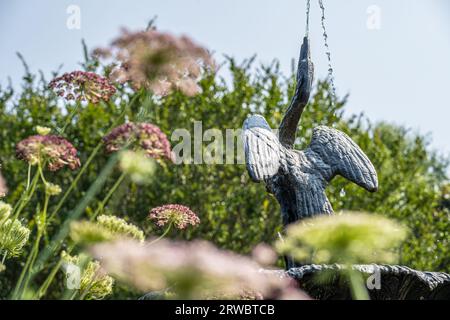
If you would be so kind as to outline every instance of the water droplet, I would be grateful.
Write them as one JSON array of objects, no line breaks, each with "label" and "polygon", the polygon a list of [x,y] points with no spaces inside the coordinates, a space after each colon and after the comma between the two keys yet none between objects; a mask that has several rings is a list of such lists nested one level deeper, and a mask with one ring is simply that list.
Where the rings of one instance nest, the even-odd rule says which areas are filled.
[{"label": "water droplet", "polygon": [[340,197],[345,197],[346,196],[346,192],[344,188],[342,188],[340,192]]}]

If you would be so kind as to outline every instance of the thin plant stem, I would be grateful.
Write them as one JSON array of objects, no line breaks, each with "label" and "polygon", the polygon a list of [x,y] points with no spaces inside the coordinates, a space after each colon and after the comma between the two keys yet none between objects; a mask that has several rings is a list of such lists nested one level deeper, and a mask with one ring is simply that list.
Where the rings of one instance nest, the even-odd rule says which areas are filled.
[{"label": "thin plant stem", "polygon": [[[66,200],[78,183],[78,182],[84,173],[103,145],[103,141],[101,139],[90,155],[71,184],[57,204],[55,208],[52,212],[49,217],[49,221],[53,221],[52,220],[60,209],[61,209],[63,205]],[[136,94],[130,101],[119,116],[110,127],[110,129],[114,128],[122,119],[125,115],[127,110],[131,107],[140,95]]]},{"label": "thin plant stem", "polygon": [[168,227],[163,234],[156,239],[150,242],[149,245],[153,244],[159,241],[166,236],[171,229],[173,223],[170,223]]},{"label": "thin plant stem", "polygon": [[[93,216],[89,218],[91,221],[94,220],[104,207],[114,193],[123,181],[127,174],[122,173],[115,183],[111,188],[105,197],[99,205]],[[58,262],[53,268],[49,274],[46,279],[37,292],[38,299],[45,295],[48,288],[52,283],[57,272],[62,264],[62,258],[60,257]],[[71,243],[66,250],[69,255],[76,245],[72,244]]]},{"label": "thin plant stem", "polygon": [[101,140],[97,146],[96,146],[91,154],[87,160],[84,164],[75,178],[60,200],[57,203],[55,208],[52,212],[49,217],[49,221],[53,221],[52,220],[61,208],[66,200],[78,183],[78,182],[94,158],[95,157],[102,146],[103,144]]},{"label": "thin plant stem", "polygon": [[40,230],[38,225],[38,238],[36,242],[36,245],[33,257],[32,259],[26,275],[21,296],[22,296],[25,291],[27,290],[31,275],[33,271],[34,264],[36,260],[38,252],[39,252],[39,243],[45,231],[46,222],[48,205],[50,196],[46,193],[45,199],[44,208],[42,212],[42,220],[38,223],[40,223]]},{"label": "thin plant stem", "polygon": [[23,192],[21,197],[13,210],[13,219],[17,219],[23,209],[28,203],[31,199],[35,191],[35,189],[39,179],[39,172],[37,171],[34,176],[31,183],[31,187]]},{"label": "thin plant stem", "polygon": [[28,166],[27,180],[26,191],[28,191],[30,186],[31,180],[31,167],[32,167],[30,163]]},{"label": "thin plant stem", "polygon": [[[21,212],[23,208],[24,208],[31,198],[35,190],[39,175],[36,173],[35,177],[33,179],[33,184],[32,189],[29,194],[30,195],[24,196],[27,192],[26,190],[22,195],[20,199],[21,205],[17,208],[13,209],[13,212],[12,221],[16,220]],[[13,226],[13,223],[11,223],[6,233],[8,233],[12,230]],[[2,265],[6,259],[6,254],[3,258]],[[16,211],[14,210],[17,209]]]},{"label": "thin plant stem", "polygon": [[39,233],[38,233],[31,251],[28,256],[25,265],[22,270],[11,297],[14,300],[18,299],[18,297],[20,290],[21,290],[23,281],[25,277],[26,272],[28,269],[32,259],[33,259],[35,248],[38,244],[40,239],[40,237]]},{"label": "thin plant stem", "polygon": [[[12,221],[17,220],[21,212],[28,202],[29,202],[35,191],[37,183],[39,179],[39,175],[37,171],[35,175],[33,178],[32,187],[31,185],[31,190],[28,191],[26,190],[23,192],[21,197],[14,208],[13,211]],[[13,223],[11,223],[7,231],[5,232],[9,233],[13,227]]]},{"label": "thin plant stem", "polygon": [[119,177],[115,183],[111,188],[105,197],[99,205],[95,212],[91,218],[91,220],[95,219],[99,213],[103,210],[106,204],[110,199],[114,193],[121,184],[125,178],[126,177],[126,173],[124,171]]},{"label": "thin plant stem", "polygon": [[350,286],[352,294],[353,299],[358,300],[370,300],[370,298],[366,289],[364,285],[364,281],[361,275],[358,271],[353,270],[351,266],[348,266],[348,270],[347,272],[350,282]]},{"label": "thin plant stem", "polygon": [[77,112],[79,108],[80,104],[81,103],[77,102],[74,109],[72,111],[66,121],[62,129],[60,130],[58,130],[60,134],[64,133],[67,127],[70,123]]},{"label": "thin plant stem", "polygon": [[[38,299],[42,298],[46,293],[53,280],[57,273],[63,262],[62,258],[59,258],[58,262],[55,265],[49,274],[46,279],[38,290],[36,296],[34,296]],[[69,252],[73,249],[71,249],[67,251]]]},{"label": "thin plant stem", "polygon": [[35,260],[37,252],[39,247],[39,243],[41,238],[41,231],[38,231],[36,238],[31,251],[28,256],[25,265],[22,270],[19,279],[16,284],[16,286],[12,295],[12,299],[18,299],[21,295],[22,292],[23,294],[24,287],[22,284],[26,278],[27,272],[29,270],[33,260]]},{"label": "thin plant stem", "polygon": [[41,271],[45,263],[50,257],[55,252],[59,249],[70,230],[69,228],[72,221],[79,218],[86,208],[91,200],[92,200],[101,189],[101,188],[114,168],[118,160],[118,155],[114,155],[108,160],[107,164],[103,168],[98,177],[90,187],[75,209],[70,212],[58,232],[53,238],[49,245],[41,252],[38,258],[35,270],[32,276]]},{"label": "thin plant stem", "polygon": [[[26,263],[21,273],[13,293],[13,298],[20,298],[25,290],[29,279],[29,271],[31,270],[39,250],[39,245],[42,235],[45,230],[46,217],[49,200],[49,196],[46,191],[44,202],[44,206],[42,211],[36,216],[37,222],[37,233],[35,241],[31,251],[28,256]],[[47,184],[46,180],[43,173],[41,164],[39,161],[38,166],[38,170],[39,176],[44,184]],[[35,187],[37,182],[32,186]],[[24,285],[21,284],[24,283]]]},{"label": "thin plant stem", "polygon": [[47,185],[47,182],[45,178],[43,172],[42,167],[39,162],[38,167],[38,171],[42,180],[45,185]]},{"label": "thin plant stem", "polygon": [[[86,194],[77,206],[69,214],[63,223],[59,231],[52,240],[50,244],[39,254],[37,261],[36,268],[30,276],[31,281],[36,274],[42,270],[45,262],[49,259],[52,253],[57,251],[62,244],[63,241],[67,236],[69,232],[69,227],[71,222],[79,217],[93,198],[99,191],[116,164],[118,160],[117,154],[110,158],[105,166],[100,173],[98,177],[90,187]],[[79,180],[95,156],[103,145],[103,141],[100,141],[93,151],[72,183],[69,188],[64,194],[49,217],[49,221],[54,217],[61,208],[65,201],[77,184]],[[113,128],[119,123],[126,114],[127,110],[131,108],[134,103],[142,94],[137,93],[124,108],[122,112],[110,127]],[[48,279],[43,283],[47,282],[45,290],[48,288],[53,280],[56,273],[60,266],[58,262],[50,274],[50,279]],[[39,291],[38,293],[42,295],[46,293]]]}]

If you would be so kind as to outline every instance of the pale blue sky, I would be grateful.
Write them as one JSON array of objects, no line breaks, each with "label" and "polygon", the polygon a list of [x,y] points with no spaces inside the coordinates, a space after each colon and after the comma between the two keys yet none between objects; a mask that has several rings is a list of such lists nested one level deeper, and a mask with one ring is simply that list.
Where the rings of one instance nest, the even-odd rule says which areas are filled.
[{"label": "pale blue sky", "polygon": [[[177,34],[186,33],[215,52],[219,61],[224,53],[242,60],[256,53],[260,62],[269,62],[274,58],[280,59],[282,70],[289,73],[292,58],[297,58],[301,38],[304,32],[305,17],[304,12],[305,0],[132,0],[124,1],[102,0],[42,0],[38,1],[14,0],[0,0],[0,83],[4,85],[8,76],[12,77],[15,85],[19,84],[23,69],[15,54],[18,50],[25,56],[33,71],[40,69],[47,73],[64,63],[64,71],[74,70],[81,59],[80,39],[84,37],[90,47],[107,45],[118,33],[119,27],[126,26],[132,30],[144,27],[151,17],[158,14],[158,28]],[[432,133],[434,147],[450,153],[450,0],[325,0],[328,18],[329,40],[334,60],[336,83],[340,95],[351,93],[347,109],[348,113],[364,112],[373,120],[385,120],[406,125],[424,133]],[[327,70],[320,27],[320,16],[317,1],[312,0],[311,24],[312,52],[319,78],[325,77]],[[73,3],[81,8],[81,30],[70,30],[66,27],[67,7]],[[371,5],[377,5],[381,10],[381,31],[371,31],[366,27],[367,9]]]}]

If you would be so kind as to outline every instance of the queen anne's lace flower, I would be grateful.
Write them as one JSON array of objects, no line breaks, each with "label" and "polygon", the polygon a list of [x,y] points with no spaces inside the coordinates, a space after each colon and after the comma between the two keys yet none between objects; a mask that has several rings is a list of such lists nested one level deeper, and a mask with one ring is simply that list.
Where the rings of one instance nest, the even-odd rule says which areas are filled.
[{"label": "queen anne's lace flower", "polygon": [[77,151],[70,142],[61,137],[50,135],[43,136],[41,135],[36,135],[27,138],[18,143],[16,147],[16,154],[19,159],[26,161],[32,165],[36,165],[39,161],[42,164],[46,163],[50,171],[57,171],[66,165],[73,170],[77,169],[80,165],[80,161],[77,155]]},{"label": "queen anne's lace flower", "polygon": [[144,241],[144,234],[142,230],[136,226],[130,223],[128,223],[124,220],[115,216],[100,215],[96,222],[84,221],[80,221],[72,222],[70,229],[71,238],[77,243],[88,244],[110,241],[121,238],[128,238],[140,241]]},{"label": "queen anne's lace flower", "polygon": [[0,171],[0,198],[6,196],[6,194],[8,190],[5,179],[3,177]]},{"label": "queen anne's lace flower", "polygon": [[0,224],[2,223],[7,219],[8,219],[12,211],[12,206],[2,201],[0,201]]},{"label": "queen anne's lace flower", "polygon": [[128,122],[114,129],[107,135],[103,138],[108,152],[114,152],[120,150],[126,146],[137,149],[144,152],[148,156],[155,159],[166,158],[164,159],[172,160],[172,154],[169,140],[165,134],[155,125],[147,123],[138,123]]},{"label": "queen anne's lace flower", "polygon": [[155,243],[145,243],[125,241],[97,244],[91,250],[92,255],[101,261],[102,267],[116,278],[126,282],[145,292],[163,290],[168,287],[175,294],[174,298],[182,299],[229,298],[246,297],[250,298],[260,297],[272,299],[282,294],[283,290],[290,287],[293,280],[274,272],[263,272],[258,264],[246,257],[218,249],[209,243],[196,241],[188,242],[172,242],[164,239]]},{"label": "queen anne's lace flower", "polygon": [[6,252],[7,256],[11,257],[20,255],[22,249],[28,241],[30,233],[30,230],[22,225],[20,221],[16,219],[7,219],[0,222],[0,252]]},{"label": "queen anne's lace flower", "polygon": [[214,63],[207,50],[193,42],[190,38],[184,36],[178,37],[152,29],[141,32],[131,32],[124,30],[121,36],[112,42],[111,49],[95,50],[95,55],[106,57],[113,55],[120,64],[112,71],[111,76],[113,80],[120,82],[130,81],[133,87],[138,88],[144,87],[152,91],[157,95],[165,96],[174,89],[178,89],[188,96],[196,95],[200,90],[197,81],[201,72],[201,66],[213,68]]},{"label": "queen anne's lace flower", "polygon": [[352,263],[356,264],[373,263],[393,263],[397,258],[396,252],[392,250],[402,242],[408,233],[407,229],[396,222],[385,217],[371,214],[351,212],[333,216],[321,216],[308,219],[290,226],[287,230],[286,238],[277,243],[278,251],[283,254],[288,254],[300,262],[323,264],[345,264]]},{"label": "queen anne's lace flower", "polygon": [[[98,261],[89,261],[83,269],[81,273],[79,293],[84,299],[91,300],[98,300],[103,299],[107,296],[111,294],[113,289],[114,279],[106,274],[102,269]],[[66,267],[69,265],[73,265],[79,268],[83,267],[82,266],[82,258],[79,256],[71,256],[67,253],[64,250],[61,255],[63,261]]]},{"label": "queen anne's lace flower", "polygon": [[103,227],[94,222],[85,220],[83,221],[75,221],[70,224],[70,236],[73,241],[78,244],[88,245],[96,243],[110,241],[114,239],[113,234]]},{"label": "queen anne's lace flower", "polygon": [[188,225],[197,226],[200,222],[200,220],[196,214],[187,207],[177,204],[170,204],[154,208],[150,211],[149,218],[154,221],[157,226],[161,227],[167,224],[172,224],[179,229],[185,229]]},{"label": "queen anne's lace flower", "polygon": [[119,236],[131,238],[136,240],[143,241],[144,239],[144,235],[143,231],[136,226],[130,223],[128,223],[123,219],[114,216],[100,215],[97,219],[97,223],[101,226],[105,228],[113,234]]},{"label": "queen anne's lace flower", "polygon": [[67,100],[88,101],[95,104],[101,101],[99,100],[109,101],[112,95],[116,92],[116,88],[111,83],[108,79],[92,72],[74,71],[70,73],[66,73],[61,76],[54,79],[50,82],[49,87],[55,91],[60,96]]}]

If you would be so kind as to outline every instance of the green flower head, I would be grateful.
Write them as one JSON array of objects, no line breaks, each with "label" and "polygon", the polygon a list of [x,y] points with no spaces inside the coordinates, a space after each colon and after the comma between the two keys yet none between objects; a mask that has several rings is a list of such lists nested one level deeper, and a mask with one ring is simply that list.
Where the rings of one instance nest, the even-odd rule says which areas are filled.
[{"label": "green flower head", "polygon": [[1,223],[0,228],[0,251],[5,251],[9,257],[19,256],[24,246],[27,242],[30,234],[30,230],[22,225],[20,222],[21,221],[8,219]]},{"label": "green flower head", "polygon": [[11,213],[12,209],[11,205],[8,204],[2,201],[0,201],[0,223],[1,223],[7,219],[8,219]]},{"label": "green flower head", "polygon": [[81,244],[87,245],[100,242],[110,241],[114,238],[112,233],[105,228],[101,226],[96,223],[88,221],[76,221],[71,223],[70,228],[70,236],[74,242]]},{"label": "green flower head", "polygon": [[110,232],[116,237],[125,237],[130,238],[141,241],[145,239],[143,231],[136,226],[130,223],[128,223],[123,219],[114,216],[100,215],[97,219],[97,224],[108,230]]},{"label": "green flower head", "polygon": [[119,217],[102,215],[98,217],[96,222],[82,221],[71,223],[71,238],[77,243],[88,245],[100,242],[105,242],[114,240],[120,238],[129,238],[141,241],[144,241],[144,232],[136,226],[127,222]]},{"label": "green flower head", "polygon": [[323,216],[306,220],[296,224],[288,228],[286,240],[278,242],[276,246],[279,252],[283,254],[289,254],[298,260],[316,263],[388,263],[396,261],[396,255],[393,250],[407,236],[407,230],[392,220],[380,216],[361,213],[346,213],[335,216]]},{"label": "green flower head", "polygon": [[108,276],[102,269],[98,261],[90,261],[86,263],[82,262],[89,258],[82,256],[71,256],[67,253],[64,250],[61,255],[63,260],[66,265],[74,265],[81,268],[79,293],[84,299],[91,300],[99,300],[104,298],[112,293],[114,281],[112,277]]},{"label": "green flower head", "polygon": [[125,151],[120,154],[120,169],[124,172],[129,175],[132,181],[138,184],[143,184],[151,180],[156,168],[155,161],[148,157],[142,152]]}]

